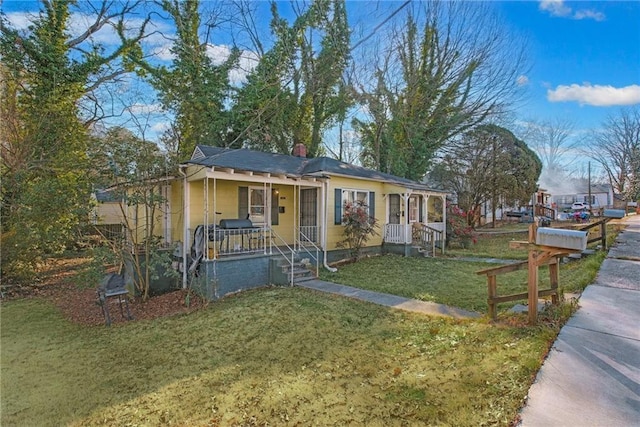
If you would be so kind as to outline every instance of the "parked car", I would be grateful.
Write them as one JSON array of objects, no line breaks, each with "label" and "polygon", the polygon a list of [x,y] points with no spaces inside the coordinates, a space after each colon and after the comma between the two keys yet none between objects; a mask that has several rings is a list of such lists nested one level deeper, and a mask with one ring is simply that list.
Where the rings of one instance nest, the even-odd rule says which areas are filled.
[{"label": "parked car", "polygon": [[600,216],[602,208],[597,204],[590,205],[584,202],[576,202],[572,204],[571,209],[572,212],[590,211],[590,213],[594,216]]}]

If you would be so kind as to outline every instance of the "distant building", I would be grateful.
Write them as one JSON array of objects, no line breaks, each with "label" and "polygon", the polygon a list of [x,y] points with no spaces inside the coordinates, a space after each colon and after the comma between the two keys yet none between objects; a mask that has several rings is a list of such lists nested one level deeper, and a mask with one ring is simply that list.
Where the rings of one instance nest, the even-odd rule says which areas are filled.
[{"label": "distant building", "polygon": [[[592,184],[590,193],[587,185],[578,186],[575,193],[554,195],[551,196],[551,202],[556,206],[559,211],[570,209],[572,204],[578,202],[583,202],[589,204],[594,208],[610,208],[614,207],[614,195],[612,187],[607,184]],[[591,196],[591,200],[589,200],[589,193]]]}]

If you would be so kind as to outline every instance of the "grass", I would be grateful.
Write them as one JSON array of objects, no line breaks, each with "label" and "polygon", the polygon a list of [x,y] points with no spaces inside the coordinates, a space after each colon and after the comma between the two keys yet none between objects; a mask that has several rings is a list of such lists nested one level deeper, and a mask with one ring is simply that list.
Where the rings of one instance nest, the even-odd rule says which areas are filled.
[{"label": "grass", "polygon": [[[564,305],[541,314],[540,326],[524,327],[525,315],[501,315],[499,324],[490,324],[487,320],[459,321],[396,311],[362,302],[289,287],[250,291],[210,304],[208,308],[185,316],[121,324],[111,327],[85,327],[65,321],[55,307],[43,300],[29,299],[2,302],[0,333],[0,424],[50,426],[137,425],[253,426],[270,425],[358,425],[379,426],[412,425],[509,425],[516,419],[532,380],[559,329],[576,306]],[[443,303],[486,313],[486,277],[474,274],[489,264],[445,258],[408,258],[384,256],[341,267],[337,274],[326,277],[341,283]],[[566,291],[579,290],[592,281],[605,254],[599,254],[561,266],[561,287]],[[498,287],[500,294],[523,291],[526,278],[524,271],[499,277]],[[486,254],[493,258],[509,236],[497,236],[464,252],[466,257]]]},{"label": "grass", "polygon": [[527,241],[528,235],[525,229],[525,232],[520,231],[506,232],[486,232],[478,233],[476,243],[472,245],[469,249],[465,249],[458,246],[452,245],[444,251],[447,257],[470,257],[468,256],[487,258],[509,259],[516,260],[526,260],[528,255],[527,249],[509,249],[509,242],[514,241]]},{"label": "grass", "polygon": [[[527,260],[527,250],[523,249],[513,249],[509,248],[509,242],[514,241],[528,241],[528,224],[516,224],[506,224],[494,230],[490,228],[481,229],[477,236],[477,242],[468,249],[463,248],[454,244],[445,251],[447,257],[467,257],[471,256],[475,257],[517,260]],[[622,227],[617,224],[607,224],[607,247],[611,246]],[[587,224],[576,224],[564,222],[551,225],[558,228],[565,227],[571,228],[583,226]],[[599,226],[589,230],[589,239],[597,238],[600,234]],[[595,242],[589,245],[590,248],[596,248],[601,242]]]},{"label": "grass", "polygon": [[[362,260],[356,263],[343,266],[335,273],[321,272],[322,279],[355,287],[427,301],[432,301],[483,313],[488,312],[486,275],[476,275],[479,270],[499,265],[479,262],[470,262],[444,258],[415,258],[387,255]],[[605,254],[600,252],[595,255],[560,266],[560,291],[565,292],[578,292],[594,280]],[[507,295],[527,292],[527,270],[514,272],[498,276],[498,295]],[[548,268],[542,267],[540,271],[540,289],[549,288]],[[505,310],[512,307],[513,303],[498,304],[498,310]]]},{"label": "grass", "polygon": [[530,328],[491,325],[484,321],[456,321],[389,310],[375,305],[294,288],[272,288],[244,293],[211,305],[207,309],[188,315],[153,321],[139,321],[110,327],[83,327],[66,322],[52,305],[40,300],[16,300],[2,305],[1,358],[2,425],[285,425],[508,425],[516,416],[536,372],[558,328],[545,326]]}]

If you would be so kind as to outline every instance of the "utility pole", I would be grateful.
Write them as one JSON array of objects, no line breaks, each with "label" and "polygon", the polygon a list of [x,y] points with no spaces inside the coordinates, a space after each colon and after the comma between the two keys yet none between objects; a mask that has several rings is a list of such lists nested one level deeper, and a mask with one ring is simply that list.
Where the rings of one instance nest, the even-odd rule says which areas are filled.
[{"label": "utility pole", "polygon": [[588,200],[589,206],[589,215],[593,217],[593,213],[591,205],[592,201],[591,200],[591,161],[589,161],[588,166],[589,166],[587,170],[588,170],[589,174],[588,173],[589,181],[589,202]]},{"label": "utility pole", "polygon": [[496,141],[497,137],[494,133],[491,137],[492,143],[492,193],[491,197],[492,219],[492,228],[496,229],[496,203],[497,205],[496,196],[496,164],[495,166],[496,160]]}]

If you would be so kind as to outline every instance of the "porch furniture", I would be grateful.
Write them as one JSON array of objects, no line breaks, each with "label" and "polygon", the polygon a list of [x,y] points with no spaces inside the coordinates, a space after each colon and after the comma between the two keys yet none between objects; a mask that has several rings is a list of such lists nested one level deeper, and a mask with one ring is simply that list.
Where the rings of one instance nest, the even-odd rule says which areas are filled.
[{"label": "porch furniture", "polygon": [[[104,277],[97,289],[98,302],[105,318],[105,324],[110,327],[111,323],[111,319],[109,311],[109,298],[116,297],[120,308],[120,312],[122,317],[132,321],[133,317],[130,312],[128,304],[128,291],[125,287],[124,278],[123,274],[110,273]],[[123,302],[126,309],[126,317],[123,308]]]}]

